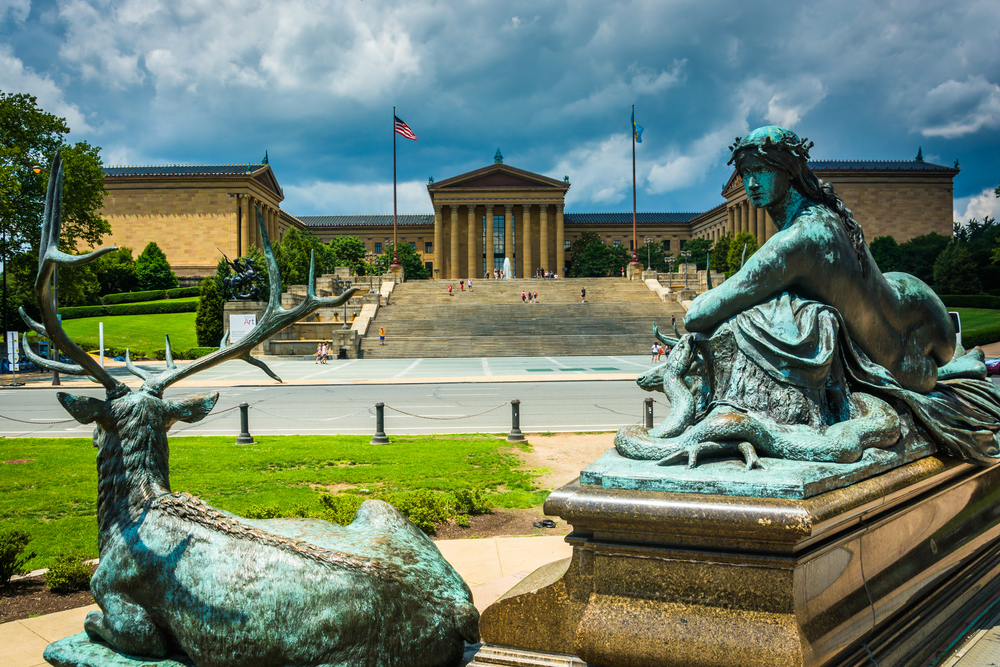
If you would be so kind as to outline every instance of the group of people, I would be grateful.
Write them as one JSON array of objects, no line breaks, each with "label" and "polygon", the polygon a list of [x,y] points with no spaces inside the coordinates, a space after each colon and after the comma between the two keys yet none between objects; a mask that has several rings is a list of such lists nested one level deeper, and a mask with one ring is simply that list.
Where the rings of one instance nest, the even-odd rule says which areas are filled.
[{"label": "group of people", "polygon": [[533,278],[537,278],[548,279],[557,279],[558,275],[553,272],[546,271],[546,270],[540,267],[535,271]]},{"label": "group of people", "polygon": [[652,346],[651,351],[651,363],[660,362],[665,354],[668,358],[670,354],[670,349],[659,342],[655,341]]},{"label": "group of people", "polygon": [[327,342],[320,342],[317,347],[316,356],[316,360],[314,363],[327,365],[327,361],[331,358],[330,353],[330,344]]},{"label": "group of people", "polygon": [[538,291],[522,291],[522,303],[538,303]]},{"label": "group of people", "polygon": [[[467,283],[468,289],[471,292],[473,289],[473,282],[471,278],[469,278],[467,282],[465,278],[460,280],[460,291],[464,292],[466,287],[466,281]],[[448,286],[448,292],[450,296],[453,295],[453,287],[450,283]]]},{"label": "group of people", "polygon": [[494,268],[492,272],[492,276],[491,275],[491,271],[487,270],[484,277],[485,279],[489,279],[492,277],[493,279],[502,279],[505,277],[502,269]]}]

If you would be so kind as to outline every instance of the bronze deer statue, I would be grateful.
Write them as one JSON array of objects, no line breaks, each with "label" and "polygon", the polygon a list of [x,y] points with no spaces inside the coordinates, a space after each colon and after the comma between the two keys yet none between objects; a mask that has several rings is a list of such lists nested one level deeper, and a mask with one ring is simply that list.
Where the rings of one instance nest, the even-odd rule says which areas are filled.
[{"label": "bronze deer statue", "polygon": [[205,417],[218,401],[218,392],[168,401],[161,396],[167,386],[227,359],[242,358],[280,380],[263,362],[250,356],[250,350],[276,332],[323,306],[342,305],[357,289],[351,289],[334,298],[316,298],[312,261],[306,299],[293,309],[280,308],[281,280],[260,211],[256,215],[271,279],[268,307],[254,330],[239,341],[220,350],[180,368],[172,360],[168,340],[165,371],[150,374],[128,362],[128,369],[145,381],[137,392],[115,379],[66,335],[57,318],[57,301],[49,285],[57,265],[84,265],[115,247],[76,256],[59,251],[62,168],[57,155],[48,184],[35,289],[41,312],[41,324],[20,311],[30,328],[52,339],[77,365],[47,360],[24,348],[37,365],[64,373],[90,376],[106,388],[106,401],[59,392],[58,400],[79,423],[96,423],[100,563],[90,585],[100,610],[88,613],[82,634],[49,645],[45,658],[55,665],[86,664],[80,654],[112,649],[121,654],[162,658],[183,652],[196,667],[247,667],[400,665],[449,666],[461,659],[465,641],[478,642],[478,616],[468,587],[426,536],[388,504],[371,499],[362,504],[353,522],[345,527],[314,519],[249,520],[215,509],[190,494],[170,491],[167,429],[176,421],[195,422]]}]

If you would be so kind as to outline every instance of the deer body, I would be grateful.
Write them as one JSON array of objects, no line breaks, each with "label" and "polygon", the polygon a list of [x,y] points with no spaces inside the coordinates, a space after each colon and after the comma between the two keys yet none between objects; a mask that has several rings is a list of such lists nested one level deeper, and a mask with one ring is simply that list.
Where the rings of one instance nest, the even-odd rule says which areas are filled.
[{"label": "deer body", "polygon": [[[25,340],[26,355],[39,366],[69,374],[88,375],[106,388],[106,401],[60,393],[57,399],[80,423],[96,423],[94,443],[98,448],[98,514],[100,563],[90,586],[101,611],[88,614],[83,627],[92,640],[102,640],[118,652],[133,656],[165,657],[181,649],[200,667],[358,667],[370,665],[436,667],[457,664],[466,642],[478,642],[478,616],[468,587],[423,533],[387,504],[372,500],[363,503],[350,527],[309,519],[247,520],[215,509],[190,494],[170,491],[168,430],[176,421],[195,422],[206,416],[219,400],[216,393],[176,400],[162,399],[163,389],[183,378],[228,359],[241,358],[281,381],[263,362],[250,356],[251,349],[278,331],[322,307],[338,307],[358,291],[352,288],[335,298],[316,298],[312,264],[306,298],[291,310],[280,307],[281,280],[261,214],[256,218],[270,277],[270,302],[255,328],[235,344],[227,345],[228,331],[217,351],[180,368],[174,364],[166,338],[166,370],[154,374],[133,365],[126,351],[127,369],[146,380],[137,392],[111,376],[65,334],[57,315],[58,305],[50,284],[57,265],[84,265],[114,247],[74,256],[58,250],[63,171],[57,154],[49,180],[35,286],[42,323],[20,314],[31,329],[50,338],[76,365],[44,359],[31,351]],[[83,664],[89,657],[72,654],[59,664]]]}]

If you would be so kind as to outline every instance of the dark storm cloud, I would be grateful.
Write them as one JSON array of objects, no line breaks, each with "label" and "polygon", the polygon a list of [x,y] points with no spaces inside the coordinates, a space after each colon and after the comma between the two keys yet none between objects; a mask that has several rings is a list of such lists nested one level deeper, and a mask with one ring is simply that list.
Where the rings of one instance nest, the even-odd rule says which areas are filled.
[{"label": "dark storm cloud", "polygon": [[[400,140],[401,211],[424,212],[430,208],[423,184],[487,164],[499,146],[509,164],[573,181],[568,203],[572,210],[624,210],[630,206],[631,151],[628,140],[630,104],[647,133],[638,149],[639,205],[643,210],[704,210],[719,203],[719,191],[728,175],[726,145],[756,125],[784,124],[816,141],[815,156],[861,159],[912,158],[919,147],[942,162],[963,161],[955,193],[965,205],[1000,178],[997,140],[1000,135],[1000,4],[993,2],[872,1],[831,3],[645,2],[449,2],[164,0],[116,2],[68,0],[51,4],[0,0],[3,36],[0,55],[0,89],[34,92],[46,107],[69,117],[77,135],[104,146],[107,163],[167,162],[222,163],[258,160],[267,149],[293,214],[391,211],[391,106],[420,136],[417,143]],[[42,35],[53,48],[33,48]]]}]

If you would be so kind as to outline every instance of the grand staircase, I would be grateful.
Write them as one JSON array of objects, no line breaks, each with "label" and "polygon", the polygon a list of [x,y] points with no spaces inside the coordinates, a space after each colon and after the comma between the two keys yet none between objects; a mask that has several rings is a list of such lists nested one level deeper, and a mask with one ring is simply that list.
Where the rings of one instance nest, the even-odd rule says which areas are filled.
[{"label": "grand staircase", "polygon": [[[539,356],[575,356],[647,353],[653,341],[652,328],[654,321],[664,332],[669,331],[671,314],[675,316],[680,330],[684,311],[677,303],[664,303],[641,282],[615,278],[602,279],[516,280],[474,280],[474,291],[460,291],[458,281],[412,281],[396,285],[389,305],[381,307],[361,345],[362,358],[401,358]],[[521,292],[530,290],[539,292],[538,303],[521,303]],[[386,329],[386,344],[380,347],[378,337],[379,326]],[[586,303],[581,303],[580,288],[586,288]],[[455,290],[450,297],[447,288],[450,283]]]}]

